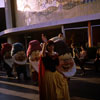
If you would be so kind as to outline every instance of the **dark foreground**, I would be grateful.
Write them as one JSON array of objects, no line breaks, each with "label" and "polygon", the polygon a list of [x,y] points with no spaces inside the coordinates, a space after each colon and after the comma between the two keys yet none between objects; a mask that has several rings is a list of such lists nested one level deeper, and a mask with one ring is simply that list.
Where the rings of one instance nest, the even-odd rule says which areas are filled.
[{"label": "dark foreground", "polygon": [[[80,74],[80,70],[78,66],[77,68],[77,72],[75,76],[70,79],[69,84],[69,88],[70,92],[71,100],[100,100],[100,73],[95,73],[93,69],[89,68],[86,68],[86,74],[85,76],[81,76]],[[39,93],[38,86],[34,85],[33,84],[32,80],[23,81],[25,80],[23,80],[19,81],[14,78],[7,78],[5,73],[1,71],[0,74],[0,100],[39,100]]]}]

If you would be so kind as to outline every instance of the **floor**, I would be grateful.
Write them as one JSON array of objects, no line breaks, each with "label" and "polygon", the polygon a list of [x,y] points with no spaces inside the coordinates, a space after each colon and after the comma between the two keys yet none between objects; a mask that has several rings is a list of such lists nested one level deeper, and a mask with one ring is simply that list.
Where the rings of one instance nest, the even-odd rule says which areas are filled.
[{"label": "floor", "polygon": [[[77,72],[75,76],[70,79],[69,84],[69,88],[71,99],[72,100],[100,100],[100,73],[95,73],[93,69],[89,68],[86,68],[86,74],[85,76],[81,76],[81,71],[78,65],[77,67]],[[39,91],[38,86],[34,85],[33,86],[33,81],[31,80],[25,81],[23,80],[19,81],[14,78],[9,78],[7,77],[5,72],[1,71],[0,72],[0,100],[39,100]]]}]

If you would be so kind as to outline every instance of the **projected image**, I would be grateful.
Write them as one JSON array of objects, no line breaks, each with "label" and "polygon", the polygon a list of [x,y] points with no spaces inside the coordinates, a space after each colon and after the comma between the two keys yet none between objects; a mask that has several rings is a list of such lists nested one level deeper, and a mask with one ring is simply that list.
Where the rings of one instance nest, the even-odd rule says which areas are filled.
[{"label": "projected image", "polygon": [[[25,19],[24,22],[25,22],[24,25],[26,22],[26,25],[41,23],[45,22],[50,21],[58,20],[66,18],[70,18],[78,16],[85,14],[91,13],[90,9],[88,13],[87,7],[88,8],[89,8],[88,5],[89,3],[91,8],[91,4],[95,2],[97,0],[17,0],[17,10],[22,13],[23,18]],[[84,11],[87,10],[86,12],[82,12],[83,9]],[[77,11],[80,10],[82,11]],[[79,7],[81,8],[78,8]],[[93,11],[92,12],[93,14]]]}]

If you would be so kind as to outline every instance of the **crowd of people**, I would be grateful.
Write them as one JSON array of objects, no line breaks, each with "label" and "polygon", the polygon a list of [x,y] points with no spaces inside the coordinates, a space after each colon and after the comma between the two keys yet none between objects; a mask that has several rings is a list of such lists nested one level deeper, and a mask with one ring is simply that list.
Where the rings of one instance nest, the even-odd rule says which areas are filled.
[{"label": "crowd of people", "polygon": [[82,75],[85,75],[85,71],[84,64],[87,59],[87,52],[85,46],[82,45],[80,48],[82,50],[79,51],[76,47],[74,43],[72,43],[71,46],[71,50],[72,56],[76,64],[80,66],[78,67],[80,67],[82,71]]},{"label": "crowd of people", "polygon": [[[85,63],[89,61],[90,59],[90,62],[88,62],[94,66],[95,73],[96,72],[100,72],[100,47],[96,48],[96,52],[93,52],[94,54],[91,53],[91,57],[92,55],[94,56],[89,58],[88,56],[88,52],[86,51],[88,51],[86,47],[87,46],[82,45],[80,46],[80,50],[78,49],[77,48],[75,44],[73,42],[71,45],[71,53],[74,60],[77,66],[78,65],[79,66],[82,72],[81,75],[85,75],[86,74],[85,67]],[[92,63],[91,61],[92,59]]]},{"label": "crowd of people", "polygon": [[[42,34],[41,38],[43,42],[43,43],[39,44],[41,43],[37,40],[31,40],[29,43],[28,48],[26,52],[25,51],[23,44],[18,42],[13,44],[5,43],[2,44],[1,53],[0,51],[1,58],[0,58],[3,63],[3,67],[4,67],[8,77],[17,77],[18,80],[21,80],[21,75],[22,73],[24,77],[24,80],[28,80],[29,78],[27,74],[27,63],[29,63],[30,75],[33,81],[33,84],[38,84],[39,86],[40,100],[70,100],[70,97],[68,85],[69,78],[75,75],[76,71],[76,64],[74,64],[78,62],[78,64],[79,64],[83,74],[85,74],[84,63],[87,56],[87,53],[84,46],[81,46],[81,50],[80,53],[73,42],[71,45],[71,49],[68,47],[64,40],[64,39],[61,34],[48,40],[44,34]],[[97,52],[96,60],[95,58],[96,70],[100,69],[99,68],[100,62],[100,49],[98,49]]]}]

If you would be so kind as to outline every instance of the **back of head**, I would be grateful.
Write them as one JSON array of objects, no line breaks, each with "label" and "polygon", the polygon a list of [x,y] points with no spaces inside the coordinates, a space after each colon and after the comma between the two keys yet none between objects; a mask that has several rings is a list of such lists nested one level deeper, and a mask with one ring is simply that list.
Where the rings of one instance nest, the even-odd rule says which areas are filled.
[{"label": "back of head", "polygon": [[12,56],[20,51],[24,51],[24,45],[23,47],[22,43],[16,42],[18,43],[14,43],[12,47],[11,54]]},{"label": "back of head", "polygon": [[47,46],[49,46],[54,45],[54,41],[50,40],[47,41]]},{"label": "back of head", "polygon": [[58,37],[59,38],[55,37],[56,38],[52,37],[54,38],[49,39],[52,40],[54,43],[55,49],[54,47],[55,52],[56,52],[60,55],[62,55],[66,53],[69,53],[70,51],[70,50],[67,45],[64,41],[65,40],[63,40]]}]

